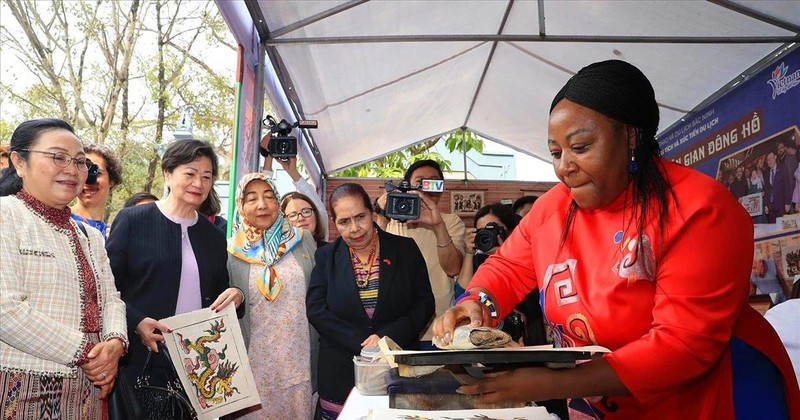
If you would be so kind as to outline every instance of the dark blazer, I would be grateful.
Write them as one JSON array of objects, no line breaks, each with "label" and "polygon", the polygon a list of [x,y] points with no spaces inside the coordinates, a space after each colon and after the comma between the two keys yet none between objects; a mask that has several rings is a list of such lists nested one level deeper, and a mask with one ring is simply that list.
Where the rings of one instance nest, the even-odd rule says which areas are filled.
[{"label": "dark blazer", "polygon": [[774,221],[774,217],[779,217],[784,215],[785,211],[785,205],[792,203],[792,194],[794,186],[794,181],[793,174],[789,174],[786,166],[779,162],[776,165],[776,172],[773,180],[770,183],[770,176],[771,168],[767,167],[764,172],[765,184],[765,203],[770,209],[771,220]]},{"label": "dark blazer", "polygon": [[320,334],[320,344],[318,368],[318,387],[320,397],[342,403],[354,385],[353,356],[360,354],[362,342],[371,335],[388,336],[402,347],[407,348],[417,342],[434,315],[434,300],[424,259],[414,240],[394,235],[378,229],[380,244],[380,279],[377,305],[372,320],[367,316],[359,296],[348,246],[341,238],[317,250],[306,301],[308,319]]},{"label": "dark blazer", "polygon": [[[133,379],[141,370],[148,352],[135,332],[137,326],[146,316],[157,320],[175,315],[181,271],[181,227],[165,217],[154,202],[123,209],[115,219],[106,246],[116,285],[126,306],[128,330],[130,342],[129,353],[123,360],[123,365],[131,365],[127,372]],[[195,225],[187,229],[198,266],[202,307],[208,307],[229,285],[226,244],[225,237],[202,215]]]}]

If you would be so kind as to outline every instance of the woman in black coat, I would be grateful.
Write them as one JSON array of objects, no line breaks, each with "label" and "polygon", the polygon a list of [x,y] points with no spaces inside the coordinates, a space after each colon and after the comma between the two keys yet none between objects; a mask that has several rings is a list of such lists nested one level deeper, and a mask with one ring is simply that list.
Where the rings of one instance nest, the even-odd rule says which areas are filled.
[{"label": "woman in black coat", "polygon": [[[208,307],[219,310],[232,303],[239,307],[245,297],[239,289],[230,287],[227,269],[226,239],[207,219],[196,211],[207,199],[217,172],[217,157],[210,144],[199,140],[184,140],[171,144],[167,149],[162,160],[162,167],[169,194],[160,201],[123,209],[116,217],[106,247],[117,287],[126,306],[128,333],[131,342],[128,354],[121,361],[132,384],[142,369],[149,351],[158,351],[157,342],[165,340],[161,333],[169,329],[159,320],[175,315]],[[154,368],[152,380],[157,384],[163,380],[160,367]],[[161,358],[155,358],[153,364],[157,367],[161,364]]]},{"label": "woman in black coat", "polygon": [[434,314],[434,302],[424,258],[413,240],[383,232],[373,222],[374,214],[369,197],[360,185],[348,183],[335,188],[329,201],[332,218],[341,236],[330,245],[318,249],[315,256],[316,264],[312,272],[306,303],[308,319],[320,334],[320,347],[318,373],[320,404],[318,418],[329,419],[337,417],[347,396],[354,385],[353,355],[359,355],[363,347],[376,346],[380,337],[388,336],[402,347],[412,347],[417,341]]}]

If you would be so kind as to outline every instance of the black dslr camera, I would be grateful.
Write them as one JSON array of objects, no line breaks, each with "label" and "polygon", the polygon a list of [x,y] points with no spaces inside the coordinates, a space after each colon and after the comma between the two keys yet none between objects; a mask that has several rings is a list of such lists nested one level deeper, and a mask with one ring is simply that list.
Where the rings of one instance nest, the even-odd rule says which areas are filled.
[{"label": "black dslr camera", "polygon": [[420,216],[420,208],[421,200],[419,195],[407,193],[411,190],[421,190],[420,186],[412,186],[407,180],[403,180],[396,186],[390,181],[386,182],[385,186],[388,193],[384,213],[386,217],[403,222],[409,220],[417,220]]},{"label": "black dslr camera", "polygon": [[91,161],[92,160],[87,159],[88,173],[87,180],[84,182],[88,185],[92,185],[96,183],[99,175],[99,166]]},{"label": "black dslr camera", "polygon": [[483,228],[477,230],[475,237],[475,248],[483,252],[487,252],[493,248],[499,245],[498,236],[504,240],[507,238],[507,230],[502,226],[494,222],[490,222]]},{"label": "black dslr camera", "polygon": [[277,123],[272,116],[267,115],[264,122],[268,122],[272,135],[267,147],[268,154],[279,160],[288,160],[289,158],[297,155],[297,138],[291,135],[292,129],[296,127],[301,128],[307,128],[316,129],[319,123],[315,120],[301,120],[293,124],[289,123],[284,119]]}]

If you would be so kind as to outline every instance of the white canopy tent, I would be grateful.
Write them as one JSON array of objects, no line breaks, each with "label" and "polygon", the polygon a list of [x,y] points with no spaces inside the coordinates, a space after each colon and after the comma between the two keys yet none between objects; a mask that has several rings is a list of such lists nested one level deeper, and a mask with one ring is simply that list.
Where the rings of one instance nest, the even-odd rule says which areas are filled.
[{"label": "white canopy tent", "polygon": [[[800,0],[775,1],[559,1],[555,0],[433,1],[318,1],[216,0],[237,38],[253,33],[267,50],[266,93],[279,115],[289,120],[318,119],[319,129],[305,133],[303,144],[308,170],[316,177],[352,166],[463,127],[522,152],[547,160],[547,116],[552,98],[568,78],[588,63],[617,57],[637,65],[652,80],[661,109],[661,131],[721,91],[741,81],[800,42]],[[254,25],[253,32],[236,25]],[[238,7],[238,19],[231,18]]]}]

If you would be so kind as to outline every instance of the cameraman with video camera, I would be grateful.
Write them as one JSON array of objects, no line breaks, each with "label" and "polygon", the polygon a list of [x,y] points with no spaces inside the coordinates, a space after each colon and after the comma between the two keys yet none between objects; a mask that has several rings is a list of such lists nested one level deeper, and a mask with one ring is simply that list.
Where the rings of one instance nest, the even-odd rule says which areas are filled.
[{"label": "cameraman with video camera", "polygon": [[[286,130],[280,125],[286,121],[284,120],[276,124],[270,115],[265,119],[270,122],[270,130],[261,138],[259,146],[259,152],[264,158],[262,172],[269,177],[274,179],[273,172],[273,157],[292,179],[296,191],[303,196],[297,195],[293,192],[287,193],[281,206],[291,226],[309,230],[317,242],[318,246],[324,244],[328,235],[328,214],[314,186],[301,176],[297,168],[297,156],[296,139],[288,138],[279,130]],[[275,142],[273,138],[273,132],[283,141]],[[294,140],[294,146],[284,139]],[[277,156],[273,156],[275,150],[279,152]],[[307,209],[311,209],[311,214],[307,214]],[[305,197],[312,201],[306,203]],[[284,156],[280,151],[287,152]]]},{"label": "cameraman with video camera", "polygon": [[[457,215],[439,212],[437,208],[443,189],[443,174],[437,161],[427,159],[415,162],[405,171],[404,182],[414,188],[406,194],[419,195],[418,210],[419,217],[413,219],[401,217],[402,221],[395,219],[387,218],[387,214],[393,218],[396,210],[405,210],[406,200],[387,200],[388,192],[381,195],[375,202],[377,221],[380,228],[390,233],[414,239],[425,259],[435,302],[437,317],[449,308],[453,301],[455,277],[460,271],[465,250],[464,238],[465,225]],[[423,348],[431,348],[432,333],[429,326],[421,339]],[[416,188],[422,186],[424,180],[426,184],[439,184],[438,192],[425,192]],[[390,207],[387,212],[387,201],[390,201]]]}]

